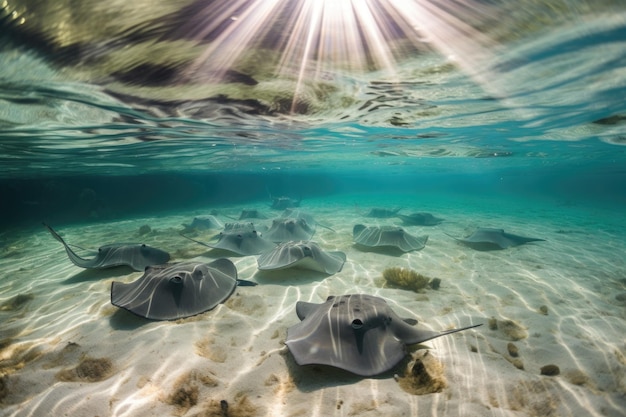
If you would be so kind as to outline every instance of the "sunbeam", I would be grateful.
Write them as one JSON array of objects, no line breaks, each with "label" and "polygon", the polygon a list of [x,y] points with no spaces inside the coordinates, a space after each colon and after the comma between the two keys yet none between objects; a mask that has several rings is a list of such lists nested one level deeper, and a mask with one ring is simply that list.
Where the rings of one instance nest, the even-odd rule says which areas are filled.
[{"label": "sunbeam", "polygon": [[446,56],[481,84],[486,84],[487,78],[481,69],[481,64],[491,57],[490,50],[496,45],[491,39],[475,28],[483,16],[489,16],[489,11],[472,1],[395,0],[239,0],[219,7],[212,1],[203,11],[206,27],[195,32],[194,37],[208,42],[207,47],[186,73],[190,78],[219,81],[229,70],[237,70],[255,54],[260,68],[271,67],[270,73],[277,77],[295,81],[293,96],[294,103],[306,83],[322,79],[324,74],[345,71],[360,73],[371,71],[382,71],[393,81],[398,62],[416,57],[421,52],[435,49]]}]

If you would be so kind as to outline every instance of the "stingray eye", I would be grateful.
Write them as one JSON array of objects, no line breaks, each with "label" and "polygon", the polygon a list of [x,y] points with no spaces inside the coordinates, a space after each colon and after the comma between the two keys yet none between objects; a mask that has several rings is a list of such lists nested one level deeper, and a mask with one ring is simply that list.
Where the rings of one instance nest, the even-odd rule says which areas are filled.
[{"label": "stingray eye", "polygon": [[183,278],[179,276],[175,276],[171,278],[170,278],[169,282],[175,285],[181,285],[183,282]]},{"label": "stingray eye", "polygon": [[141,244],[142,249],[143,248],[146,248],[146,245],[145,244]]},{"label": "stingray eye", "polygon": [[355,330],[361,329],[364,325],[362,321],[359,319],[354,319],[351,324],[351,327]]}]

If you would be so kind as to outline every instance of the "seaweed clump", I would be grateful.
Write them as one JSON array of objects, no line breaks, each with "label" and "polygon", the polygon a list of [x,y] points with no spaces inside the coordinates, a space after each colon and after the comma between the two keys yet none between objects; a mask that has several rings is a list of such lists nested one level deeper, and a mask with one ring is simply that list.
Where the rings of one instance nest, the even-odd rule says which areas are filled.
[{"label": "seaweed clump", "polygon": [[83,358],[76,368],[62,370],[57,375],[57,379],[66,382],[75,382],[79,381],[92,382],[96,382],[104,380],[110,377],[113,373],[113,365],[109,358]]},{"label": "seaweed clump", "polygon": [[560,374],[560,370],[558,366],[553,364],[549,364],[549,365],[542,366],[540,369],[540,374],[542,375],[551,376],[555,376]]},{"label": "seaweed clump", "polygon": [[412,361],[407,365],[406,374],[398,379],[400,387],[407,392],[416,395],[422,395],[441,392],[447,387],[447,382],[445,378],[443,365],[427,350],[415,354]]},{"label": "seaweed clump", "polygon": [[424,289],[431,282],[431,278],[427,277],[413,270],[397,267],[392,267],[384,270],[382,274],[386,284],[389,285],[418,292]]},{"label": "seaweed clump", "polygon": [[204,409],[197,416],[208,417],[251,417],[260,415],[260,411],[258,407],[251,403],[247,396],[243,393],[239,393],[235,396],[234,401],[229,402],[223,399],[218,401],[214,399],[205,404]]}]

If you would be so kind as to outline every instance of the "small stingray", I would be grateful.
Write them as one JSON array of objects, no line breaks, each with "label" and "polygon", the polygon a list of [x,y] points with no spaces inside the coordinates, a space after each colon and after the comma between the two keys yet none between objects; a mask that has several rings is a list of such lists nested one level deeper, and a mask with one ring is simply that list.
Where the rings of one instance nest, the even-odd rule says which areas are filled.
[{"label": "small stingray", "polygon": [[271,226],[265,234],[265,237],[269,240],[277,243],[282,242],[308,240],[312,237],[315,232],[314,226],[308,224],[306,220],[293,218],[280,218],[278,219],[274,219]]},{"label": "small stingray", "polygon": [[372,208],[366,215],[366,217],[379,218],[389,218],[396,217],[397,213],[401,210],[400,208],[392,210],[381,208]]},{"label": "small stingray", "polygon": [[180,235],[199,244],[212,248],[226,250],[239,255],[257,255],[273,249],[276,245],[261,236],[254,227],[253,223],[244,224],[236,223],[234,224],[227,224],[224,230],[217,237],[218,241],[213,244],[209,244],[196,240],[184,235]]},{"label": "small stingray", "polygon": [[334,232],[333,229],[320,223],[316,221],[312,215],[301,210],[292,208],[286,208],[281,215],[282,218],[290,218],[303,219],[310,225],[315,226],[319,226],[325,228]]},{"label": "small stingray", "polygon": [[346,259],[345,253],[337,251],[335,252],[326,252],[321,249],[317,243],[308,241],[302,241],[296,242],[293,241],[280,244],[273,250],[261,255],[258,259],[258,270],[277,270],[289,268],[294,268],[307,269],[321,272],[331,275],[335,274],[341,270]]},{"label": "small stingray", "polygon": [[242,210],[237,220],[254,219],[267,219],[268,217],[264,214],[255,209],[246,209]]},{"label": "small stingray", "polygon": [[486,251],[493,250],[498,250],[521,245],[525,243],[537,241],[545,241],[545,239],[525,237],[507,233],[503,229],[487,228],[480,228],[466,238],[458,238],[448,235],[449,236],[466,245],[476,250]]},{"label": "small stingray", "polygon": [[283,210],[289,208],[299,207],[302,199],[297,200],[284,196],[279,197],[272,197],[272,202],[271,207],[272,209]]},{"label": "small stingray", "polygon": [[[212,309],[218,304],[226,300],[234,291],[237,284],[242,284],[237,279],[237,271],[235,265],[227,259],[222,258],[207,264],[199,262],[185,262],[148,267],[140,278],[131,283],[113,282],[111,288],[111,303],[116,306],[127,310],[139,316],[154,320],[173,320],[199,314]],[[245,285],[256,285],[245,280]]]},{"label": "small stingray", "polygon": [[423,212],[411,213],[413,214],[407,215],[398,214],[395,216],[402,220],[404,225],[410,226],[414,225],[423,226],[432,226],[440,224],[444,220],[436,217],[429,213]]},{"label": "small stingray", "polygon": [[170,257],[169,253],[159,249],[143,244],[111,244],[100,247],[94,258],[90,259],[85,259],[77,255],[62,238],[61,236],[48,225],[43,223],[54,238],[63,244],[70,260],[77,266],[89,269],[100,269],[121,266],[128,266],[137,271],[143,271],[147,266],[163,264],[169,261]]},{"label": "small stingray", "polygon": [[441,336],[479,326],[481,324],[440,332],[418,329],[413,327],[417,322],[411,319],[400,319],[383,298],[361,294],[339,296],[329,296],[325,303],[317,304],[300,301],[296,303],[296,312],[301,322],[287,329],[286,343],[296,362],[300,365],[314,364],[334,366],[362,376],[378,375],[391,369],[401,361],[407,353],[405,346],[424,342]]},{"label": "small stingray", "polygon": [[428,239],[428,235],[419,237],[414,236],[408,233],[403,228],[392,226],[372,226],[368,227],[361,224],[356,224],[353,229],[353,239],[359,245],[371,248],[378,247],[389,247],[396,248],[404,252],[408,252],[423,249]]},{"label": "small stingray", "polygon": [[185,228],[182,233],[187,233],[191,231],[198,230],[200,231],[205,230],[211,230],[222,229],[224,226],[215,216],[211,215],[205,216],[199,216],[195,217],[190,225],[184,224],[183,225]]},{"label": "small stingray", "polygon": [[223,231],[230,231],[234,230],[243,229],[256,230],[254,223],[250,222],[245,223],[243,222],[231,222],[225,224]]}]

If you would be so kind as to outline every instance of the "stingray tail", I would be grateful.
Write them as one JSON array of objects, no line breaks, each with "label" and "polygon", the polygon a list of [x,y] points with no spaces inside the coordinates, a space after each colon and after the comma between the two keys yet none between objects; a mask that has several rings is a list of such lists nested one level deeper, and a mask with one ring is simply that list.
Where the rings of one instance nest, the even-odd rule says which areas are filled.
[{"label": "stingray tail", "polygon": [[455,240],[459,241],[460,239],[442,230],[442,234],[443,233],[449,237]]},{"label": "stingray tail", "polygon": [[43,221],[42,223],[56,240],[63,244],[68,256],[73,263],[78,266],[83,267],[87,267],[86,265],[89,261],[83,258],[76,254],[58,233],[47,224]]},{"label": "stingray tail", "polygon": [[179,233],[180,235],[181,236],[189,240],[204,246],[212,248],[211,247],[211,246],[203,242],[196,240],[181,233]]},{"label": "stingray tail", "polygon": [[477,327],[482,326],[483,322],[479,324],[473,325],[455,329],[444,331],[438,333],[437,337],[454,333],[458,332]]},{"label": "stingray tail", "polygon": [[43,226],[47,228],[47,229],[56,240],[60,242],[64,245],[66,245],[66,243],[60,235],[46,223],[44,222],[42,222]]}]

